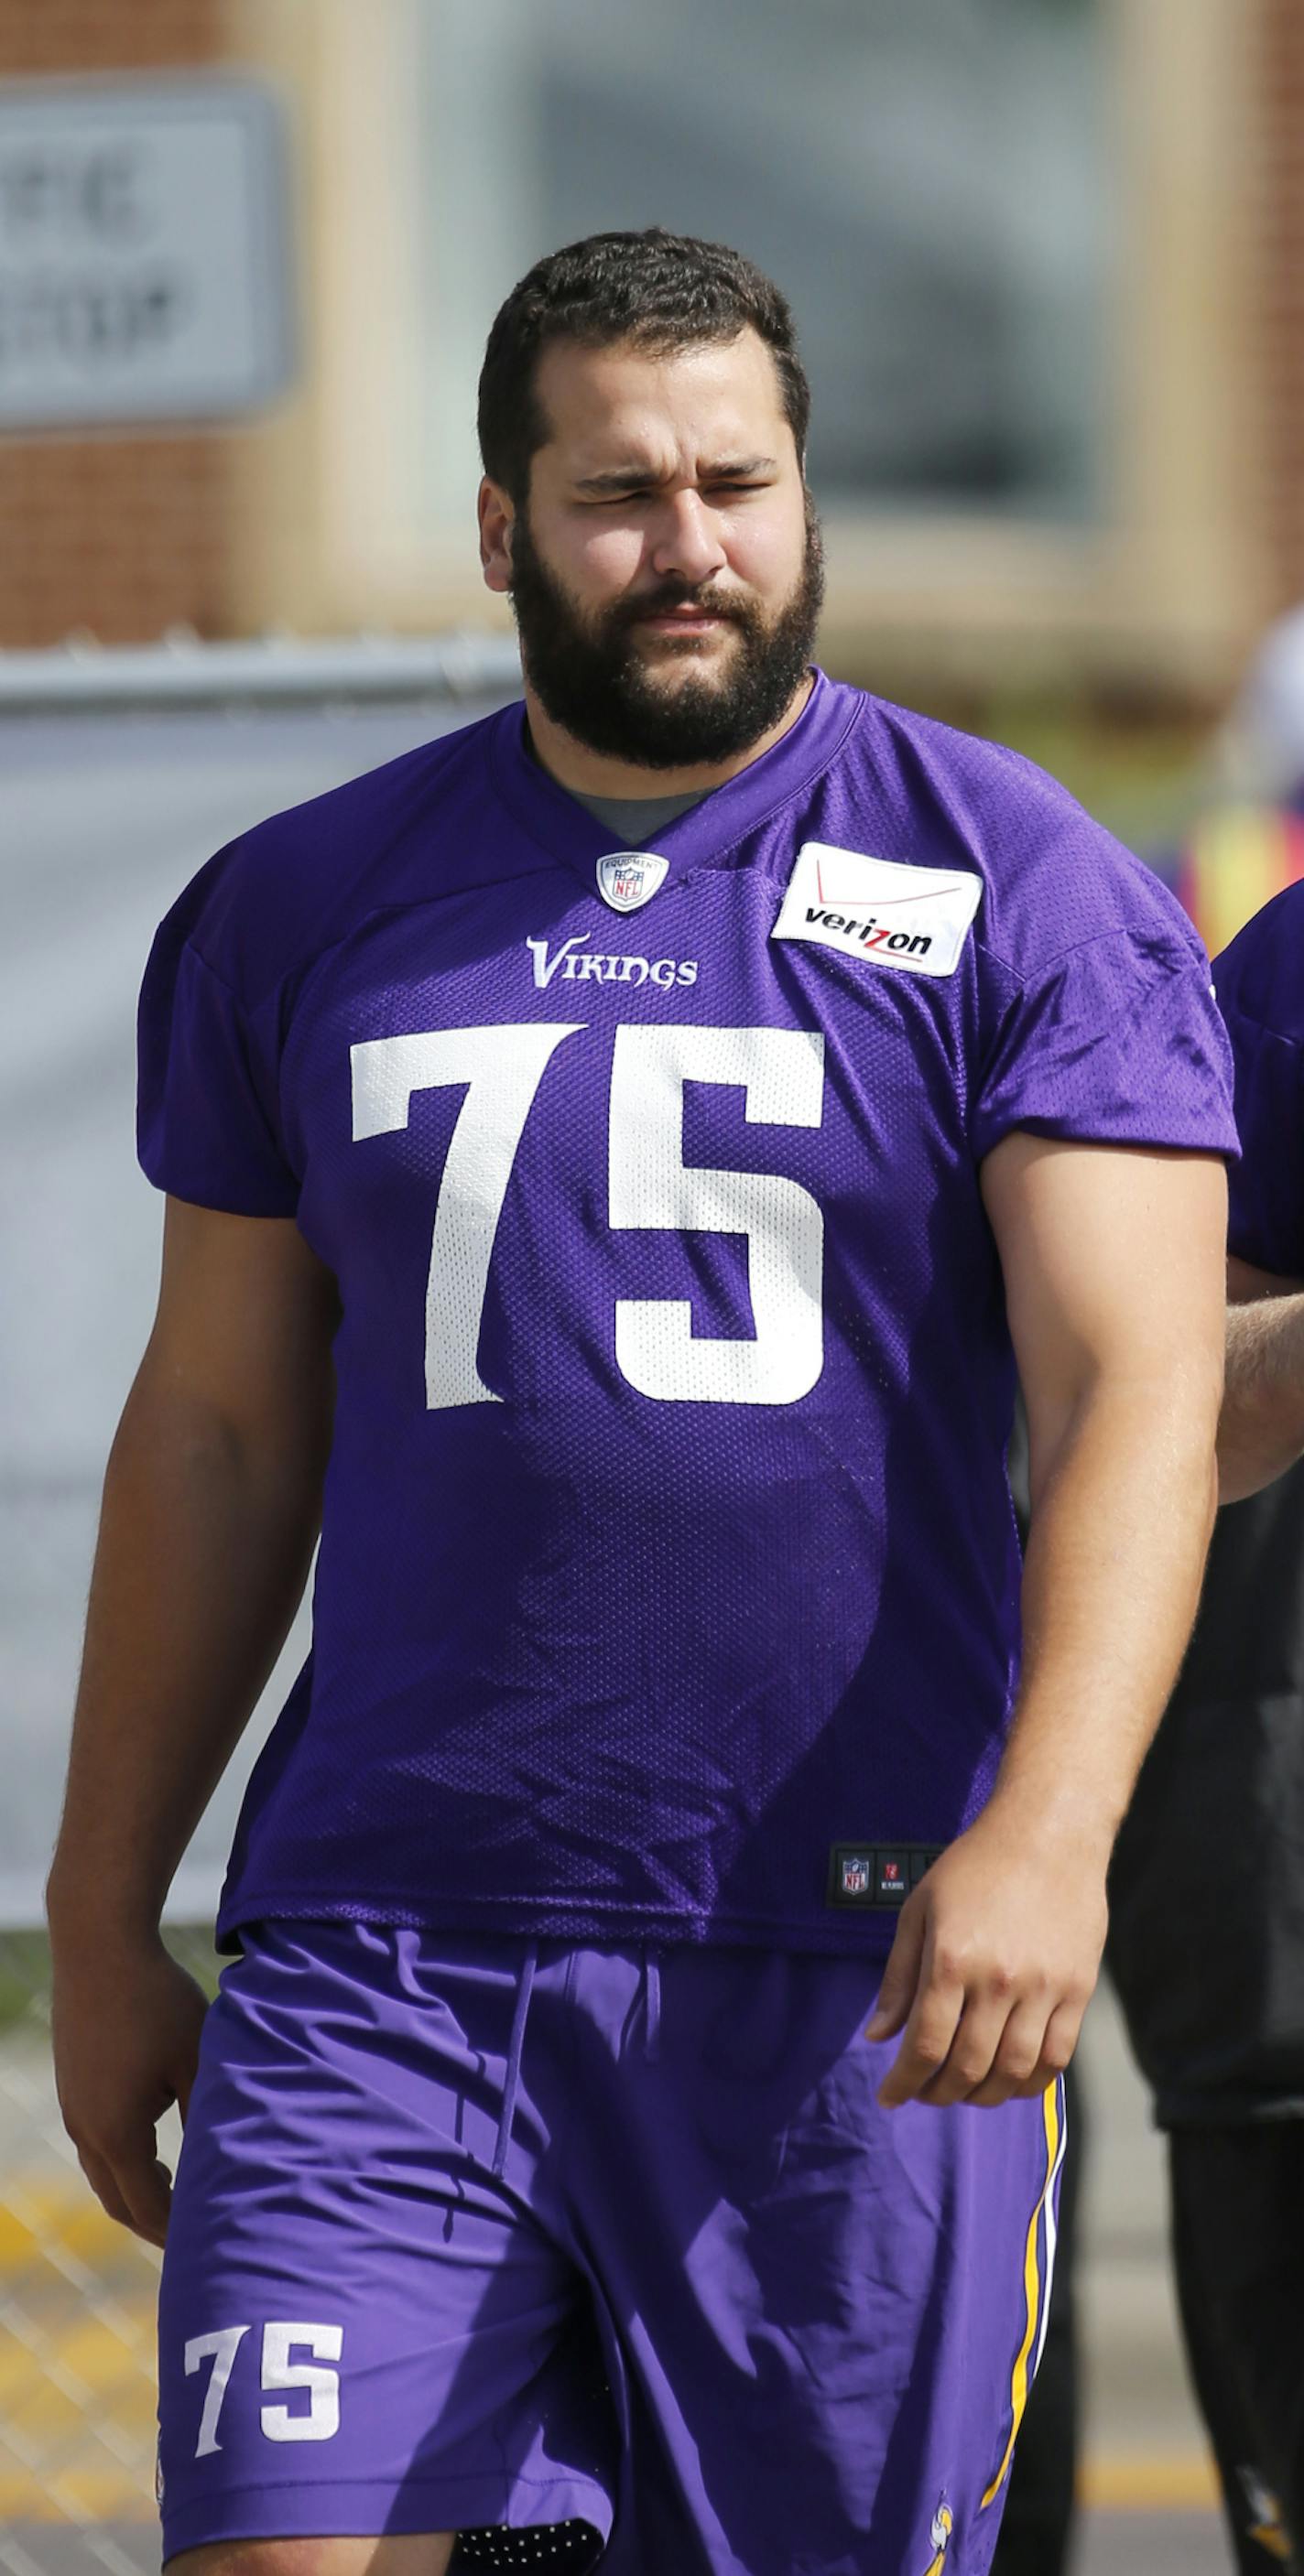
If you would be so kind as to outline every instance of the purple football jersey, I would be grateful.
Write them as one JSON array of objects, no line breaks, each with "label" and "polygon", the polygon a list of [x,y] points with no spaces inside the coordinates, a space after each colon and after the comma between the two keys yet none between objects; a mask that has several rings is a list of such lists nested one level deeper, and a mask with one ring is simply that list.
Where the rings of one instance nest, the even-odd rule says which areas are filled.
[{"label": "purple football jersey", "polygon": [[885,1946],[913,1873],[979,1811],[993,1780],[1015,1683],[1018,1555],[1004,1468],[1015,1380],[998,1260],[979,1192],[980,1162],[1008,1131],[1233,1152],[1225,1041],[1198,942],[1166,889],[1027,762],[823,678],[783,742],[630,855],[531,758],[518,705],[257,828],[202,870],[159,931],[142,997],[141,1158],[160,1187],[213,1208],[296,1219],[341,1286],[336,1424],[314,1598],[314,1649],[250,1783],[220,1920],[331,1915],[580,1939],[712,1939],[838,1950]]},{"label": "purple football jersey", "polygon": [[1235,1109],[1243,1156],[1230,1181],[1229,1240],[1231,1251],[1254,1266],[1287,1278],[1304,1278],[1304,883],[1287,887],[1246,925],[1214,964],[1214,981],[1231,1040],[1235,1079]]}]

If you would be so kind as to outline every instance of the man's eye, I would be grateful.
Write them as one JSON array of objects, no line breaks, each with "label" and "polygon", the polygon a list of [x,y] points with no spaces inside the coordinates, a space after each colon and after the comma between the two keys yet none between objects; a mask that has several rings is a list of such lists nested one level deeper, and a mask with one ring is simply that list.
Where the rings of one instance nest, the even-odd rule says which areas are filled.
[{"label": "man's eye", "polygon": [[[619,509],[655,497],[652,487],[638,486],[615,492],[592,496],[589,506],[611,509]],[[763,483],[743,480],[717,481],[701,488],[705,497],[730,496],[762,491],[767,488]]]}]

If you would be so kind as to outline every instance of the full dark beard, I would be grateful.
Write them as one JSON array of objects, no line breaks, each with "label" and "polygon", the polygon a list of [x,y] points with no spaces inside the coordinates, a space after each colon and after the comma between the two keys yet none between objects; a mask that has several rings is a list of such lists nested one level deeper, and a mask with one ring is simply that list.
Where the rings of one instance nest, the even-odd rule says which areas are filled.
[{"label": "full dark beard", "polygon": [[[673,583],[595,616],[586,615],[538,555],[523,507],[514,521],[511,595],[525,672],[549,718],[590,749],[651,770],[667,770],[717,762],[745,750],[781,721],[810,662],[823,600],[824,566],[819,522],[808,496],[804,566],[797,589],[776,617],[767,620],[755,602],[712,598],[711,587]],[[637,619],[689,603],[727,618],[739,637],[722,677],[692,677],[665,689],[659,672],[643,663],[632,630]]]}]

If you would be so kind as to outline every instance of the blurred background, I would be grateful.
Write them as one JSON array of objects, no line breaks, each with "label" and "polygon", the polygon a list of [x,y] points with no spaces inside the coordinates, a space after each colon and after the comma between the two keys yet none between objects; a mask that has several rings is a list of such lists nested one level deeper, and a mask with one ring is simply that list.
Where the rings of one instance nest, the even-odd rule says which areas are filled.
[{"label": "blurred background", "polygon": [[[833,672],[1029,750],[1175,881],[1214,950],[1304,863],[1304,825],[1289,792],[1304,768],[1304,630],[1278,623],[1304,598],[1304,14],[1297,0],[95,0],[0,0],[0,841],[7,928],[0,959],[5,1344],[0,1357],[0,1756],[0,2563],[17,2576],[152,2565],[151,2264],[89,2202],[58,2131],[48,2074],[39,1891],[52,1834],[103,1459],[152,1309],[160,1211],[131,1162],[132,1006],[151,929],[201,859],[244,824],[515,694],[510,626],[478,581],[474,385],[490,316],[538,253],[593,229],[658,222],[731,240],[772,272],[794,302],[815,395],[810,474],[826,523],[830,578],[822,657]],[[1108,1997],[1095,2006],[1085,2055],[1092,2124],[1080,2297],[1087,2376],[1076,2565],[1084,2576],[1200,2576],[1231,2564],[1172,2323],[1159,2146]],[[245,1757],[177,1883],[177,1939],[199,1959]]]}]

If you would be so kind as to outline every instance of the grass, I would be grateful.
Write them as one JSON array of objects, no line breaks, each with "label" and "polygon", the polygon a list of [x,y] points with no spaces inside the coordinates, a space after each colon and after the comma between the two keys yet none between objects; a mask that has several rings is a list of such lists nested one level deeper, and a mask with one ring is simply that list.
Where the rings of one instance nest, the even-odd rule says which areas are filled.
[{"label": "grass", "polygon": [[[42,1929],[0,1931],[0,2035],[14,2031],[27,2022],[38,2028],[49,2024],[50,1958],[48,1938]],[[219,1966],[207,1926],[168,1926],[164,1933],[167,1946],[210,1996],[216,1991]]]}]

